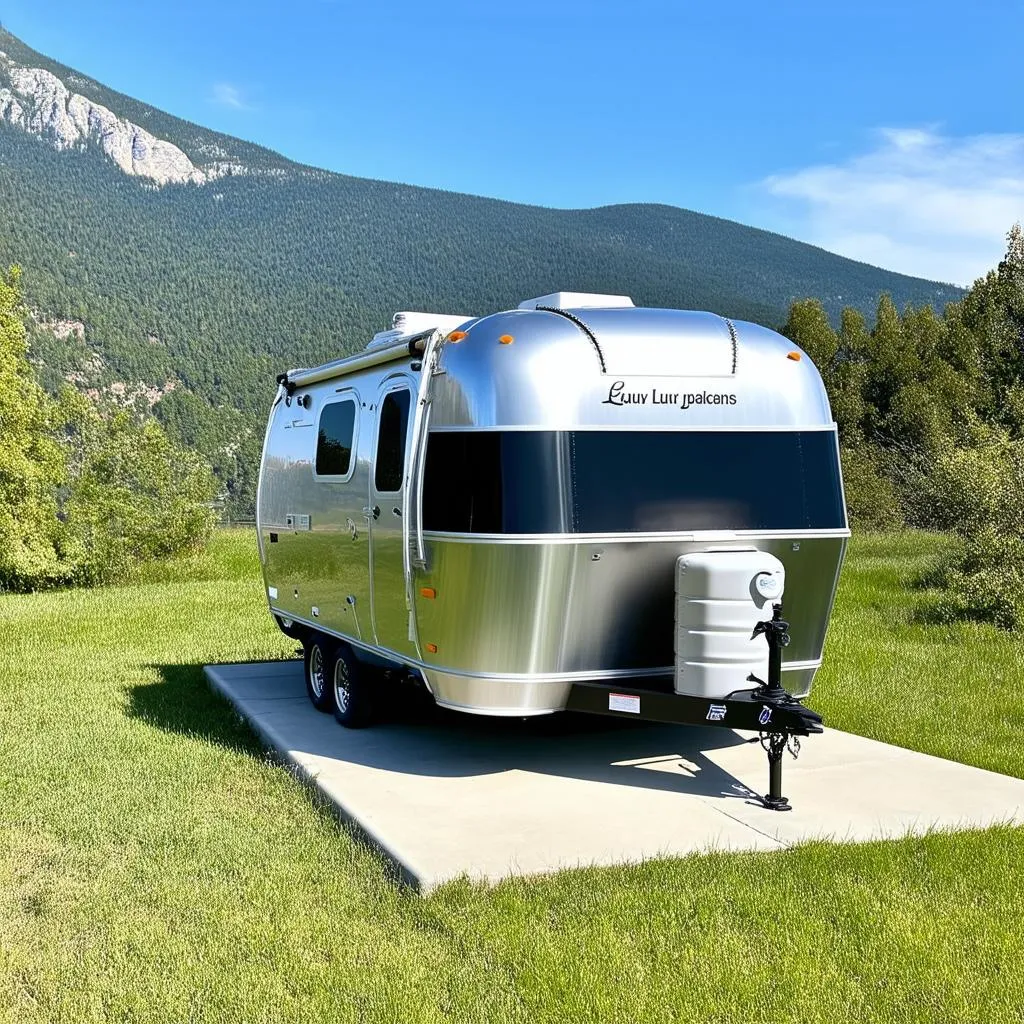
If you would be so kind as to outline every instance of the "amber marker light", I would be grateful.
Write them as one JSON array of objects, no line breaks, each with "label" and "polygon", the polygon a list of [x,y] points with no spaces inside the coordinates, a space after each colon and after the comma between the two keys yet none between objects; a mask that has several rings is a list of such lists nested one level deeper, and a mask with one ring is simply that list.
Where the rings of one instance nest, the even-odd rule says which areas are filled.
[{"label": "amber marker light", "polygon": [[424,587],[420,589],[420,593],[422,597],[428,599],[432,599],[436,598],[436,590],[431,587]]},{"label": "amber marker light", "polygon": [[447,340],[456,343],[467,337],[467,332],[463,331],[457,330],[450,333]]},{"label": "amber marker light", "polygon": [[500,344],[505,345],[512,344],[514,340],[513,336],[508,334],[503,334],[498,339]]},{"label": "amber marker light", "polygon": [[433,643],[428,643],[425,645],[427,652],[432,653],[437,653],[438,649],[437,645]]},{"label": "amber marker light", "polygon": [[797,351],[791,351],[787,354],[787,358],[794,361],[800,361],[801,357],[801,353]]}]

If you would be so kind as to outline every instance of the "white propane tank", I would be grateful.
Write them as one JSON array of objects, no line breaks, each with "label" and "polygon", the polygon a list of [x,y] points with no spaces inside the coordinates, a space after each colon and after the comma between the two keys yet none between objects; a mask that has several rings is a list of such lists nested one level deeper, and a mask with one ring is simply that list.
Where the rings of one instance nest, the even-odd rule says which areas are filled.
[{"label": "white propane tank", "polygon": [[768,646],[763,636],[750,638],[757,623],[772,617],[772,605],[782,600],[785,577],[783,564],[772,554],[752,548],[734,549],[700,551],[681,556],[676,563],[675,691],[679,693],[706,698],[723,699],[732,692],[757,685],[746,681],[751,673],[767,683]]}]

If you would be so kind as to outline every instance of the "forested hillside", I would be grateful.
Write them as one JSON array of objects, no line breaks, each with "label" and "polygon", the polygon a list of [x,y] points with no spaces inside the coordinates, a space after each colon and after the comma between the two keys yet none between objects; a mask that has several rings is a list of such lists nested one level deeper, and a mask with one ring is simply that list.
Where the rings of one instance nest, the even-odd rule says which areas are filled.
[{"label": "forested hillside", "polygon": [[194,161],[229,158],[239,169],[213,182],[162,186],[125,174],[94,146],[56,149],[44,130],[39,136],[0,121],[0,266],[21,263],[27,301],[40,322],[31,335],[32,356],[49,388],[66,379],[150,407],[176,439],[198,447],[211,459],[236,514],[250,509],[259,437],[276,370],[335,357],[359,347],[400,308],[476,314],[508,307],[529,296],[564,289],[630,294],[638,304],[704,309],[778,326],[792,301],[814,295],[834,317],[847,305],[871,315],[880,293],[889,291],[897,305],[947,302],[961,293],[955,288],[889,273],[768,232],[669,206],[633,205],[574,211],[554,210],[333,174],[295,165],[268,150],[193,126],[108,89],[35,53],[6,33],[0,33],[0,50],[19,65],[44,68],[76,91],[181,148]]}]

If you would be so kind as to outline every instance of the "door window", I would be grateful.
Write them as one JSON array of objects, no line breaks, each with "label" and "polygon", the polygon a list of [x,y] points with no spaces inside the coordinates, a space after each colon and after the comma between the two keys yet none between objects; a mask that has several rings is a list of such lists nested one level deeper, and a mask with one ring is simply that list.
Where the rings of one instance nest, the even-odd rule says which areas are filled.
[{"label": "door window", "polygon": [[326,404],[321,411],[319,422],[315,463],[315,473],[317,477],[328,477],[336,479],[347,479],[350,475],[356,416],[356,404],[354,400],[348,399]]},{"label": "door window", "polygon": [[409,389],[402,389],[387,393],[380,407],[376,464],[374,478],[375,488],[378,493],[399,492],[402,487],[404,475],[407,428],[411,401]]}]

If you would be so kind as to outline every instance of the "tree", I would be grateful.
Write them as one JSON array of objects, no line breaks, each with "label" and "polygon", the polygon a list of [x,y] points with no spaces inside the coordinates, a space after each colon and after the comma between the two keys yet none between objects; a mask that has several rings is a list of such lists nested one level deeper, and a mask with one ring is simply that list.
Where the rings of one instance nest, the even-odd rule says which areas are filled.
[{"label": "tree", "polygon": [[216,486],[209,468],[197,453],[176,447],[153,419],[141,423],[131,411],[99,407],[67,385],[54,401],[36,382],[26,354],[25,314],[19,290],[20,272],[14,267],[0,279],[0,590],[27,590],[73,583],[95,583],[117,578],[145,560],[166,556],[202,543],[212,527],[211,503]]},{"label": "tree", "polygon": [[[103,419],[93,407],[82,405],[77,394],[76,424],[81,440],[81,463],[63,508],[74,549],[77,581],[87,584],[120,578],[138,564],[199,546],[207,539],[213,522],[210,504],[215,494],[215,483],[209,469],[197,452],[175,447],[154,420],[138,423],[130,412],[121,410]],[[66,403],[73,396],[65,393]]]},{"label": "tree", "polygon": [[963,322],[978,341],[989,400],[988,412],[997,420],[1005,422],[1003,414],[1010,394],[1024,379],[1024,233],[1018,223],[1007,234],[1007,252],[997,268],[978,281],[960,303]]},{"label": "tree", "polygon": [[48,398],[34,380],[26,356],[24,315],[19,288],[20,269],[12,266],[0,279],[0,589],[22,590],[41,585],[52,585],[67,580],[67,569],[60,556],[63,528],[58,519],[57,491],[66,481],[65,465],[59,445],[52,436],[52,408]]}]

